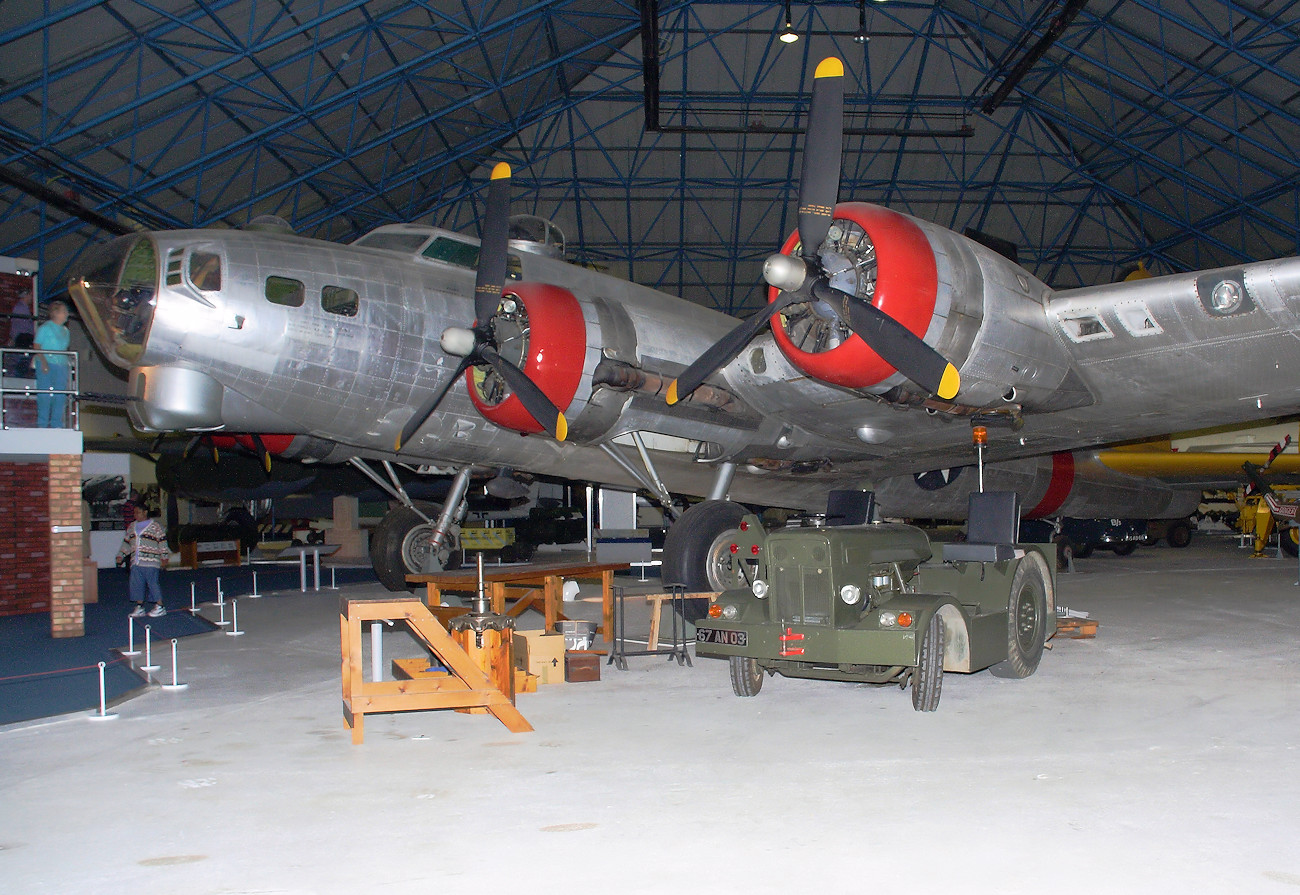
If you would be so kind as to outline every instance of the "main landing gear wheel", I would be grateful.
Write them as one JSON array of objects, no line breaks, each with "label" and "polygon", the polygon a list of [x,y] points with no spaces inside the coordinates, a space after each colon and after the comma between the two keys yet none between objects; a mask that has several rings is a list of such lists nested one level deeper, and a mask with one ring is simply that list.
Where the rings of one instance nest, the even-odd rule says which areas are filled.
[{"label": "main landing gear wheel", "polygon": [[[390,591],[405,591],[412,588],[406,581],[406,575],[434,571],[452,570],[460,566],[460,557],[454,534],[446,540],[436,554],[432,556],[431,543],[433,526],[409,507],[398,507],[388,513],[374,531],[370,543],[370,556],[376,577]],[[436,519],[438,510],[434,508],[428,515]]]},{"label": "main landing gear wheel", "polygon": [[[661,569],[661,579],[664,585],[683,584],[688,592],[721,591],[744,585],[744,581],[734,568],[730,548],[746,510],[739,504],[722,500],[709,500],[691,507],[671,527],[665,539]],[[693,623],[707,613],[707,600],[696,599],[686,601],[684,618]]]},{"label": "main landing gear wheel", "polygon": [[763,685],[764,671],[753,658],[737,656],[731,656],[730,661],[730,674],[733,692],[740,697],[753,697],[759,693]]},{"label": "main landing gear wheel", "polygon": [[1027,553],[1012,579],[1008,604],[1008,658],[990,669],[994,676],[1005,678],[1024,678],[1033,674],[1039,664],[1047,636],[1047,609],[1051,577],[1041,556],[1036,553]]},{"label": "main landing gear wheel", "polygon": [[944,621],[937,612],[932,615],[924,633],[918,658],[918,664],[911,675],[912,705],[917,712],[932,712],[936,710],[940,700],[943,676],[943,659]]}]

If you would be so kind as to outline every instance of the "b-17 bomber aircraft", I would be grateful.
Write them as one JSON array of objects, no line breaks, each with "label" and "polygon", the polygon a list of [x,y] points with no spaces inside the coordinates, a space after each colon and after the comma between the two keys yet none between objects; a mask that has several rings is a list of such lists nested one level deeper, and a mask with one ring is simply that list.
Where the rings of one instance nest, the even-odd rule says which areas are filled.
[{"label": "b-17 bomber aircraft", "polygon": [[[665,546],[663,577],[699,589],[722,589],[729,535],[745,512],[737,501],[821,510],[829,488],[874,488],[881,512],[893,516],[962,518],[975,474],[955,474],[972,463],[971,425],[987,427],[985,486],[1019,493],[1028,515],[1172,517],[1190,513],[1200,495],[1108,469],[1092,453],[1099,445],[1300,411],[1300,258],[1055,292],[1009,259],[942,227],[873,204],[838,201],[843,107],[843,66],[831,57],[816,72],[800,185],[798,230],[764,266],[770,304],[744,322],[681,299],[565,262],[558,230],[540,218],[509,219],[509,167],[494,169],[480,241],[429,226],[388,224],[345,246],[299,237],[283,227],[138,233],[110,241],[72,277],[69,288],[94,339],[109,360],[128,370],[128,407],[133,426],[147,432],[223,433],[255,450],[310,462],[352,462],[403,504],[389,513],[371,539],[376,572],[389,587],[402,589],[406,572],[434,569],[447,553],[472,471],[501,468],[646,489],[667,503],[671,493],[707,496],[675,521]],[[407,498],[391,464],[456,476],[440,513],[426,513]]]}]

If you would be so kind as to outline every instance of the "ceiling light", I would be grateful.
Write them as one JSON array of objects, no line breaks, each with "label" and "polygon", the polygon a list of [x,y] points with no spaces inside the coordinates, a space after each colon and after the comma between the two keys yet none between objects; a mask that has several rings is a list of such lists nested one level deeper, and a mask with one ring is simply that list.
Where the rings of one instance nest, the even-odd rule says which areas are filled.
[{"label": "ceiling light", "polygon": [[785,14],[783,26],[778,36],[780,41],[788,44],[793,43],[799,40],[799,35],[795,32],[793,27],[790,0],[786,0],[785,7]]},{"label": "ceiling light", "polygon": [[856,43],[864,44],[869,41],[866,26],[866,0],[860,0],[859,5],[859,27],[853,38]]}]

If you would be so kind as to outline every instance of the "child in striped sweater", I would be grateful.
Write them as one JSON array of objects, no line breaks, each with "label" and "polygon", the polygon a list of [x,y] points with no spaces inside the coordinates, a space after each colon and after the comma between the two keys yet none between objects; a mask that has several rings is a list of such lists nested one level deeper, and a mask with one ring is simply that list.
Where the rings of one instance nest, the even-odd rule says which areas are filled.
[{"label": "child in striped sweater", "polygon": [[[170,555],[165,532],[156,519],[151,519],[144,505],[136,504],[133,509],[134,520],[128,527],[122,544],[115,560],[120,567],[129,556],[131,563],[129,581],[129,596],[134,605],[130,617],[161,617],[167,613],[161,602],[160,571],[166,568]],[[144,605],[146,598],[154,605],[146,612]]]}]

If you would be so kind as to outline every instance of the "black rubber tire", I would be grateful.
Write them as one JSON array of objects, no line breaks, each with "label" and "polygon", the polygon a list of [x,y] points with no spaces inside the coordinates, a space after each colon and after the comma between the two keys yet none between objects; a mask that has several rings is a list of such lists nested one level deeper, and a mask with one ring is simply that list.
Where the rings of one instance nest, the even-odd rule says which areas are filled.
[{"label": "black rubber tire", "polygon": [[1112,545],[1111,548],[1115,555],[1121,557],[1130,555],[1138,548],[1138,542],[1129,541],[1127,542],[1118,542]]},{"label": "black rubber tire", "polygon": [[1072,556],[1076,559],[1082,559],[1090,557],[1094,550],[1094,545],[1090,543],[1075,543]]},{"label": "black rubber tire", "polygon": [[764,671],[753,658],[737,656],[729,657],[730,675],[733,692],[739,697],[752,697],[760,693],[764,680]]},{"label": "black rubber tire", "polygon": [[[409,567],[403,556],[403,543],[408,533],[417,526],[426,524],[424,519],[412,509],[405,507],[397,507],[389,512],[371,534],[369,551],[373,569],[377,578],[390,591],[408,591],[415,588],[406,581],[405,575],[423,571]],[[452,550],[444,566],[445,570],[459,568],[460,551]],[[435,508],[429,517],[436,519],[437,510]]]},{"label": "black rubber tire", "polygon": [[1281,529],[1281,535],[1280,540],[1282,551],[1288,556],[1294,558],[1300,555],[1300,528],[1291,527]]},{"label": "black rubber tire", "polygon": [[1180,522],[1169,526],[1166,537],[1167,542],[1170,547],[1177,548],[1186,548],[1191,543],[1192,537],[1192,529],[1190,524],[1185,522]]},{"label": "black rubber tire", "polygon": [[1041,659],[1047,637],[1047,607],[1051,579],[1040,556],[1031,552],[1022,559],[1012,580],[1008,600],[1008,658],[990,669],[992,675],[1003,678],[1026,678],[1034,673]]},{"label": "black rubber tire", "polygon": [[920,712],[932,712],[937,709],[941,695],[943,677],[944,635],[944,622],[939,614],[935,613],[931,617],[922,639],[918,656],[918,665],[913,669],[911,681],[912,699],[913,708]]},{"label": "black rubber tire", "polygon": [[[707,564],[710,550],[715,542],[726,532],[736,529],[747,510],[739,504],[721,500],[709,500],[691,507],[672,525],[665,538],[661,564],[661,580],[665,587],[674,584],[683,584],[688,592],[712,591],[718,589],[709,579]],[[686,601],[684,617],[686,621],[695,622],[707,614],[708,600],[697,599]]]}]

